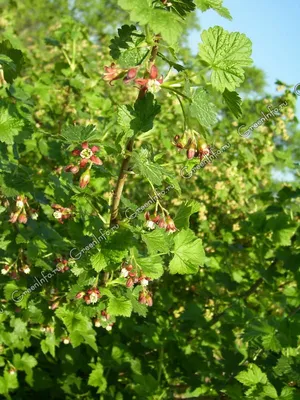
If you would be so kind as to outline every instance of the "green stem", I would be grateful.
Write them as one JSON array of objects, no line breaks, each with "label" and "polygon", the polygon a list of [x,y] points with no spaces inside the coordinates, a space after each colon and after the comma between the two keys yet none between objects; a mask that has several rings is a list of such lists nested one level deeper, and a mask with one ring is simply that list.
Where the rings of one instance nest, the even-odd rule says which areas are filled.
[{"label": "green stem", "polygon": [[[162,210],[164,215],[164,210],[167,214],[168,216],[169,214],[168,210],[165,209],[161,204],[158,198],[156,201],[156,204],[158,204]],[[156,191],[151,181],[148,178],[148,180],[155,195],[157,195]],[[156,206],[156,210],[157,212],[157,208]]]},{"label": "green stem", "polygon": [[181,92],[171,87],[167,86],[166,86],[162,84],[161,87],[165,89],[173,92],[182,97],[186,99],[190,102],[191,102],[191,98],[187,96]]},{"label": "green stem", "polygon": [[73,72],[75,71],[76,67],[76,41],[74,38],[72,46],[72,64],[71,68]]},{"label": "green stem", "polygon": [[65,50],[62,50],[62,52],[66,59],[71,69],[72,69],[72,62],[69,57]]},{"label": "green stem", "polygon": [[180,104],[182,110],[184,122],[184,131],[186,130],[187,124],[187,120],[186,115],[183,104],[179,96],[177,94],[176,96]]}]

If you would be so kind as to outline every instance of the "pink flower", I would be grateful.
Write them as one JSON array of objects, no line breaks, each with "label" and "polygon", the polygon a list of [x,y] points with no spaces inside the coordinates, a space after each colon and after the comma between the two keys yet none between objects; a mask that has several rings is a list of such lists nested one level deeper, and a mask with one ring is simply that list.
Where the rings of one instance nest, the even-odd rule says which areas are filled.
[{"label": "pink flower", "polygon": [[177,229],[174,222],[172,218],[168,215],[166,219],[167,226],[166,227],[166,231],[169,233],[173,233],[177,231]]},{"label": "pink flower", "polygon": [[[103,164],[102,160],[93,153],[95,153],[99,151],[99,147],[97,146],[92,146],[90,149],[87,142],[83,142],[81,146],[83,150],[77,149],[73,150],[72,153],[75,156],[79,156],[83,159],[80,162],[80,168],[84,168],[88,162],[91,162],[92,164],[101,165]],[[70,167],[71,169],[71,166],[67,166]]]},{"label": "pink flower", "polygon": [[118,67],[117,67],[115,63],[112,63],[111,66],[105,66],[104,68],[105,72],[103,76],[103,80],[109,82],[110,86],[111,84],[111,82],[120,78],[124,75],[124,70]]},{"label": "pink flower", "polygon": [[160,90],[160,86],[163,82],[163,78],[161,76],[158,80],[158,70],[156,66],[154,65],[153,64],[149,72],[149,78],[139,78],[135,80],[135,84],[136,83],[141,86],[141,88],[142,92],[146,93],[148,91],[151,93],[156,93]]},{"label": "pink flower", "polygon": [[21,223],[26,224],[27,222],[27,217],[25,213],[21,213],[18,218],[18,222]]},{"label": "pink flower", "polygon": [[65,220],[71,218],[73,214],[71,208],[63,207],[61,205],[57,204],[52,204],[51,207],[55,210],[53,213],[54,218],[58,220],[58,222],[62,223],[63,225],[64,221]]},{"label": "pink flower", "polygon": [[11,213],[10,217],[9,222],[14,223],[16,223],[18,219],[20,212],[20,210],[14,213]]},{"label": "pink flower", "polygon": [[86,296],[84,296],[84,301],[85,299],[86,304],[94,304],[99,300],[101,296],[99,290],[97,288],[93,288],[88,290]]}]

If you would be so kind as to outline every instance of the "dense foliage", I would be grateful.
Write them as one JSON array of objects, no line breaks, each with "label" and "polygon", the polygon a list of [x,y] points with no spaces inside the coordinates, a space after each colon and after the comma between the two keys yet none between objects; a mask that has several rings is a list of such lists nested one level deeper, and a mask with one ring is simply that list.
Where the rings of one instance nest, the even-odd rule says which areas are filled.
[{"label": "dense foliage", "polygon": [[[277,82],[278,96],[264,95],[264,73],[251,65],[251,42],[243,33],[229,32],[218,26],[199,32],[199,54],[193,57],[186,45],[189,29],[198,29],[196,11],[214,10],[224,17],[232,19],[221,0],[73,0],[26,0],[19,2],[2,0],[0,22],[0,222],[0,288],[0,395],[7,399],[174,399],[185,398],[242,400],[300,400],[300,283],[299,190],[297,166],[299,134],[295,112],[297,91],[283,82]],[[293,178],[284,183],[287,172]]]}]

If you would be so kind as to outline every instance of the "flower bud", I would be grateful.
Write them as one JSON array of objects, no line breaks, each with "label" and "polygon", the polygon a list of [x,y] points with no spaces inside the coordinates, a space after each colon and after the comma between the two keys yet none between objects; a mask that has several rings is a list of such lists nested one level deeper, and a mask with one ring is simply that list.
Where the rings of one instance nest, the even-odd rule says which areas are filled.
[{"label": "flower bud", "polygon": [[58,308],[59,304],[59,302],[56,302],[51,305],[51,309],[54,310]]},{"label": "flower bud", "polygon": [[77,293],[75,297],[76,299],[80,299],[84,297],[83,296],[86,294],[84,293],[86,292],[82,291],[78,293]]},{"label": "flower bud", "polygon": [[136,68],[132,68],[128,70],[127,74],[124,79],[124,83],[127,84],[136,78],[137,73],[138,69]]},{"label": "flower bud", "polygon": [[145,292],[141,292],[139,296],[139,303],[142,304],[146,304],[146,296]]},{"label": "flower bud", "polygon": [[196,151],[196,147],[194,143],[191,143],[187,151],[187,158],[189,159],[193,159],[195,155]]},{"label": "flower bud", "polygon": [[129,288],[133,286],[134,282],[132,278],[129,278],[126,283],[126,287]]},{"label": "flower bud", "polygon": [[146,304],[151,307],[153,305],[153,301],[152,297],[150,293],[148,293],[146,297]]},{"label": "flower bud", "polygon": [[88,168],[80,177],[79,185],[82,189],[86,187],[89,184],[91,176],[90,174],[90,170]]},{"label": "flower bud", "polygon": [[100,327],[101,325],[101,321],[97,318],[94,322],[95,327]]},{"label": "flower bud", "polygon": [[157,78],[158,76],[158,68],[154,65],[152,65],[150,70],[149,75],[150,79],[154,79],[153,80]]}]

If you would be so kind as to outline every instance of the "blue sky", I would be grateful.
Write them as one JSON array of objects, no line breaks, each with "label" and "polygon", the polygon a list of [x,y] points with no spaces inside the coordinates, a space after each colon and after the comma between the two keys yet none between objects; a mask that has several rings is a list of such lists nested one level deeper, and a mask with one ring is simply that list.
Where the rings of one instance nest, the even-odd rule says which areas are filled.
[{"label": "blue sky", "polygon": [[[268,93],[276,93],[274,82],[278,79],[288,84],[295,85],[300,82],[300,56],[299,47],[300,31],[299,27],[300,23],[300,0],[224,0],[223,4],[229,9],[233,18],[231,22],[221,17],[215,12],[211,10],[204,13],[199,12],[199,18],[201,29],[207,29],[212,26],[219,25],[230,31],[237,31],[245,34],[252,40],[253,46],[253,50],[252,57],[254,61],[254,65],[265,71],[268,85],[266,89]],[[197,53],[198,47],[200,40],[199,33],[192,33],[190,40],[190,45],[194,53]],[[299,96],[298,101],[298,116],[299,114],[300,98]]]}]

